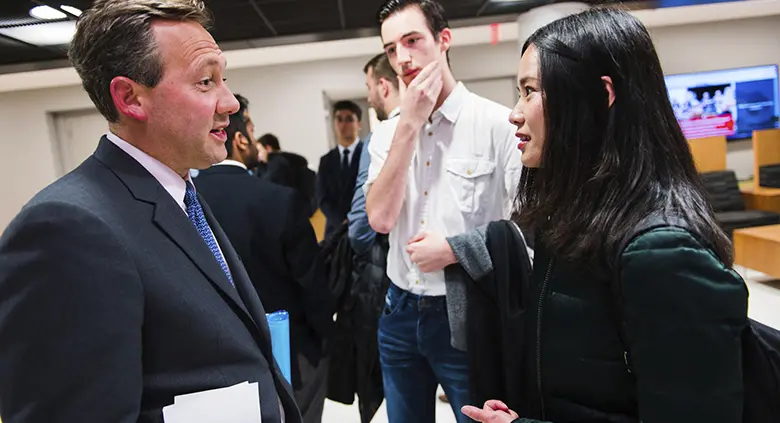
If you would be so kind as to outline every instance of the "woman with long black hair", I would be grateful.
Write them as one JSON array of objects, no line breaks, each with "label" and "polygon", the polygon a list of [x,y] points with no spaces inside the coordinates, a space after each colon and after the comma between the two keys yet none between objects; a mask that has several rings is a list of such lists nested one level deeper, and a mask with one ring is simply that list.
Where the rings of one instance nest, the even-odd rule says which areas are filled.
[{"label": "woman with long black hair", "polygon": [[[718,227],[699,180],[689,148],[668,99],[661,65],[646,27],[627,12],[611,9],[594,9],[556,21],[536,31],[524,45],[518,73],[519,100],[510,117],[517,130],[524,168],[512,218],[520,227],[535,234],[534,262],[523,321],[524,347],[520,374],[512,374],[524,385],[521,401],[508,405],[500,401],[488,401],[482,409],[464,406],[463,413],[480,422],[627,423],[741,423],[743,396],[740,335],[747,324],[747,287],[733,268],[730,240]],[[648,218],[668,222],[626,241]],[[620,302],[617,306],[612,287],[619,286]]]}]

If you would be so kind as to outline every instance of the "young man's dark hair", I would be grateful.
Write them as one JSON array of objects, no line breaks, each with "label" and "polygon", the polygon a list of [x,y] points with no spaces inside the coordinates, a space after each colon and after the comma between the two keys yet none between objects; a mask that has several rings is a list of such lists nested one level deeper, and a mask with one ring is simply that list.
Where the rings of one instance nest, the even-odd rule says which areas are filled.
[{"label": "young man's dark hair", "polygon": [[393,14],[409,7],[416,6],[422,11],[426,19],[429,28],[434,37],[438,41],[439,33],[444,29],[449,27],[448,21],[445,17],[443,8],[439,2],[435,0],[387,0],[380,9],[378,15],[378,19],[380,27],[385,20]]},{"label": "young man's dark hair", "polygon": [[278,139],[275,135],[270,133],[267,133],[258,138],[258,142],[264,147],[271,147],[272,151],[277,152],[281,151],[280,144]]},{"label": "young man's dark hair", "polygon": [[245,120],[240,112],[229,116],[229,124],[225,130],[227,135],[227,139],[225,143],[228,158],[232,155],[233,149],[233,144],[235,137],[237,133],[242,133],[249,141],[249,137]]},{"label": "young man's dark hair", "polygon": [[355,114],[358,121],[362,120],[362,109],[355,102],[348,100],[343,100],[335,103],[333,107],[333,116],[335,116],[336,112],[344,110],[349,111]]},{"label": "young man's dark hair", "polygon": [[239,94],[235,94],[235,96],[239,103],[240,107],[237,113],[235,113],[243,118],[245,118],[245,113],[246,113],[249,106],[249,102],[248,99],[243,96]]},{"label": "young man's dark hair", "polygon": [[364,73],[368,74],[369,70],[373,70],[373,77],[376,82],[383,78],[391,82],[397,90],[399,87],[399,83],[397,75],[393,69],[385,53],[380,53],[367,62],[363,69]]}]

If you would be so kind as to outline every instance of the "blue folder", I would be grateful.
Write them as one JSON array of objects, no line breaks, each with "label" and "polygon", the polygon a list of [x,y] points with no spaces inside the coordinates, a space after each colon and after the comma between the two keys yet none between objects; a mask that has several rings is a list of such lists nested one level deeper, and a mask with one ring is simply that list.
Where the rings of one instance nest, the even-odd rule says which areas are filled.
[{"label": "blue folder", "polygon": [[282,310],[272,313],[266,315],[269,326],[271,336],[272,350],[273,355],[288,383],[292,384],[291,375],[290,331],[289,316],[288,312]]}]

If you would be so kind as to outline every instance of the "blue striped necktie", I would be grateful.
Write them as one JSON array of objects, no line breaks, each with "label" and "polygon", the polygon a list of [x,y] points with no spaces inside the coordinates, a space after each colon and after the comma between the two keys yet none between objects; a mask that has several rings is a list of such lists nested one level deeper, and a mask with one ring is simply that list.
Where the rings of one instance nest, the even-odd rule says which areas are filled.
[{"label": "blue striped necktie", "polygon": [[190,181],[186,181],[185,199],[184,200],[188,217],[195,227],[203,240],[209,248],[225,274],[232,285],[235,285],[223,256],[220,251],[215,238],[209,226],[198,199],[193,186]]}]

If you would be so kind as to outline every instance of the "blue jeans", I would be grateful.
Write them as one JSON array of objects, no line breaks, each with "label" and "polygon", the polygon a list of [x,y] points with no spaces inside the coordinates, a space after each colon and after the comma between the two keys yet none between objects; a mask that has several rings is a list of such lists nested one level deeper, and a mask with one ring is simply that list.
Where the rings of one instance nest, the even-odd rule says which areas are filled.
[{"label": "blue jeans", "polygon": [[442,386],[458,422],[463,423],[471,421],[459,410],[469,402],[468,365],[467,354],[452,347],[450,343],[450,334],[445,297],[418,296],[403,290],[391,283],[388,292],[384,309],[379,323],[378,342],[388,417],[390,423],[435,423],[435,394],[438,384]]}]

